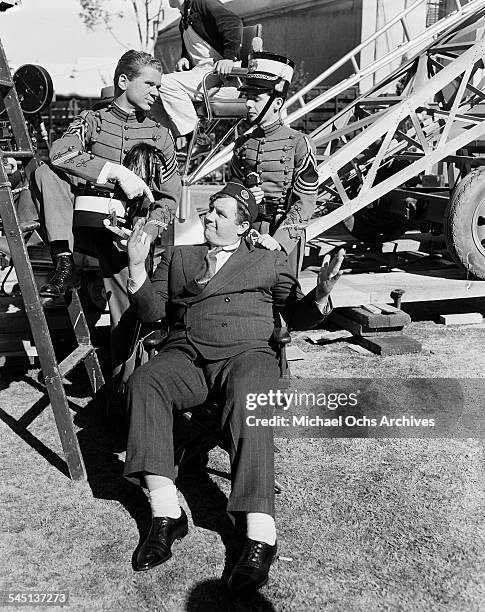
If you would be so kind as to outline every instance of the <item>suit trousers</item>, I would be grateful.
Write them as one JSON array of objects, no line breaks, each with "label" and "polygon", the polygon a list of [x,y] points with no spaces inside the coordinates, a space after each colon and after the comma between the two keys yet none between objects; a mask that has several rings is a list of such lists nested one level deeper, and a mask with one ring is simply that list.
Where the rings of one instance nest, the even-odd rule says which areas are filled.
[{"label": "suit trousers", "polygon": [[[132,371],[127,371],[127,362],[135,332],[137,318],[133,308],[131,308],[126,289],[129,274],[127,253],[118,247],[114,234],[104,229],[76,230],[75,249],[98,257],[109,307],[111,324],[111,356],[113,379],[113,390],[118,392],[123,382],[127,380]],[[69,176],[61,171],[55,171],[45,164],[37,169],[33,176],[32,192],[48,243],[57,240],[68,240],[71,250],[74,250],[73,219],[73,210],[77,178]]]},{"label": "suit trousers", "polygon": [[231,492],[228,503],[228,512],[262,512],[274,516],[274,449],[272,428],[265,426],[258,427],[248,426],[246,419],[250,415],[266,418],[270,415],[270,407],[248,410],[247,393],[264,393],[271,389],[276,390],[279,380],[279,366],[276,356],[268,350],[253,350],[225,359],[209,362],[202,359],[193,346],[187,345],[167,346],[147,363],[137,369],[131,377],[128,386],[129,433],[124,474],[127,480],[143,486],[143,473],[157,474],[175,480],[173,429],[173,411],[185,412],[205,402],[209,396],[221,398],[221,430],[229,452],[231,467]]}]

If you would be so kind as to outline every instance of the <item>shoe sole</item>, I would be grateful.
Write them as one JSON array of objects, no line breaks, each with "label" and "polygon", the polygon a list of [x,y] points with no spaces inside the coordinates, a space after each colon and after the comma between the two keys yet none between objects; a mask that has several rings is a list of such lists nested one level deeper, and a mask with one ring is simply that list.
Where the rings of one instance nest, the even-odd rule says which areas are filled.
[{"label": "shoe sole", "polygon": [[[171,550],[168,555],[155,563],[149,566],[145,567],[134,567],[134,571],[140,572],[143,571],[147,571],[157,567],[167,561],[173,556]],[[182,540],[188,533],[188,525],[187,528],[179,535],[175,537],[173,543],[177,540]]]},{"label": "shoe sole", "polygon": [[60,293],[55,293],[44,290],[39,290],[39,296],[42,297],[55,298],[59,297],[63,297],[68,291],[73,290],[79,290],[81,287],[81,283],[74,285],[71,287],[66,288],[64,292]]}]

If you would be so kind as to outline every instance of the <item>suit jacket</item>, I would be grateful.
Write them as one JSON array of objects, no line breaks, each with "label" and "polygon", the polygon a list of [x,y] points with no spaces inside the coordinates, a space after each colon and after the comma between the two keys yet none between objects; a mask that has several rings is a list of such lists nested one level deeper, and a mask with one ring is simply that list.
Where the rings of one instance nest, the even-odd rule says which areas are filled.
[{"label": "suit jacket", "polygon": [[171,247],[166,250],[151,280],[147,279],[142,286],[132,297],[141,322],[154,322],[165,318],[169,328],[168,345],[183,345],[189,343],[207,360],[225,359],[252,349],[271,350],[270,340],[274,327],[274,307],[280,311],[288,325],[293,329],[309,329],[320,323],[331,310],[322,315],[315,303],[314,290],[304,297],[297,280],[288,266],[286,255],[279,251],[270,251],[249,245],[243,240],[238,249],[202,290],[195,280],[204,269],[204,259],[208,249],[208,245]]}]

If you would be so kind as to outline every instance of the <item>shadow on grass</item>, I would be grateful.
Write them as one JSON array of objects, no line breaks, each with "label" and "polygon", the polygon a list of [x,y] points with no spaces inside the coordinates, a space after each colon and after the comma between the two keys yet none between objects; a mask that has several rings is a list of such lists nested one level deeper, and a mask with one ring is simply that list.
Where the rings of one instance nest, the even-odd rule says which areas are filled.
[{"label": "shadow on grass", "polygon": [[[43,412],[46,408],[50,407],[50,400],[45,386],[34,377],[28,375],[28,364],[23,360],[15,367],[9,368],[1,373],[0,382],[0,391],[6,389],[13,382],[23,382],[28,385],[33,389],[43,394],[40,398],[35,401],[21,416],[17,418],[5,410],[0,409],[0,420],[4,422],[10,429],[49,463],[64,475],[69,477],[69,470],[67,464],[64,459],[51,449],[28,430],[28,428]],[[71,410],[76,411],[81,407],[68,399],[68,406]],[[41,375],[40,371],[37,376]]]},{"label": "shadow on grass", "polygon": [[275,608],[265,596],[259,593],[256,593],[250,597],[244,598],[240,598],[232,597],[220,580],[207,580],[195,585],[189,594],[186,605],[187,612],[211,612],[216,609],[224,610],[226,612],[274,612]]},{"label": "shadow on grass", "polygon": [[81,429],[77,435],[86,469],[88,483],[95,498],[118,501],[129,513],[136,523],[142,540],[149,531],[150,515],[146,498],[141,489],[129,483],[123,476],[123,462],[119,457],[119,452],[124,449],[124,441],[113,425],[107,422],[106,413],[103,406],[93,400],[76,413],[74,423]]},{"label": "shadow on grass", "polygon": [[[119,451],[124,449],[123,440],[106,421],[104,411],[93,401],[77,412],[73,422],[82,430],[77,434],[85,464],[88,483],[96,499],[116,500],[125,508],[136,523],[140,538],[133,554],[133,561],[142,543],[148,534],[151,522],[151,516],[146,496],[140,488],[127,481],[123,476],[123,462],[119,457]],[[177,487],[183,495],[190,509],[194,525],[218,533],[225,547],[226,555],[223,577],[227,577],[239,557],[242,547],[242,540],[237,537],[235,529],[226,512],[227,498],[211,479],[206,471],[200,467],[191,471],[183,470],[177,480]]]}]

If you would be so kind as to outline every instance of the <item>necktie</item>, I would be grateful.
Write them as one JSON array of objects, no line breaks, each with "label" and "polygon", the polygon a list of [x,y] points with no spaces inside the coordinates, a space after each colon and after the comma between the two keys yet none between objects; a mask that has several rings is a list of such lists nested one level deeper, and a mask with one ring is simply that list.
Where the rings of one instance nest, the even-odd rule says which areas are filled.
[{"label": "necktie", "polygon": [[201,278],[197,279],[197,283],[200,285],[204,285],[208,283],[215,274],[216,273],[217,255],[219,252],[224,251],[230,254],[234,253],[238,248],[228,249],[224,247],[220,246],[221,247],[216,247],[208,251],[205,257],[205,267]]},{"label": "necktie", "polygon": [[217,247],[208,251],[205,257],[205,268],[201,277],[202,278],[197,279],[197,283],[201,285],[207,284],[216,273],[217,253],[223,250],[223,247]]}]

